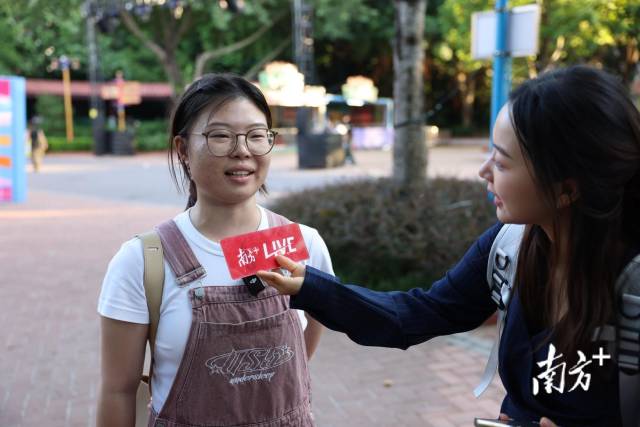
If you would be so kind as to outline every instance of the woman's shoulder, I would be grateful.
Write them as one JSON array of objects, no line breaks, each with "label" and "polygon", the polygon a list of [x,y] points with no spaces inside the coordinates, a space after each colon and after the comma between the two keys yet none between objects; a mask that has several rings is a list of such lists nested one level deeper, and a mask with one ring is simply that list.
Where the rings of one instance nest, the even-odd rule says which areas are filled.
[{"label": "woman's shoulder", "polygon": [[144,264],[141,240],[133,238],[122,244],[120,248],[111,260],[103,281],[98,304],[98,311],[102,316],[124,321],[139,323],[148,323],[148,313],[146,307],[146,298],[143,284]]},{"label": "woman's shoulder", "polygon": [[309,265],[330,274],[334,274],[330,254],[326,244],[316,229],[304,224],[299,224],[303,238],[308,249],[310,258],[305,264]]},{"label": "woman's shoulder", "polygon": [[498,236],[500,232],[505,225],[504,223],[498,221],[487,229],[480,235],[476,241],[476,245],[478,249],[481,253],[489,253],[494,242]]},{"label": "woman's shoulder", "polygon": [[142,243],[141,239],[136,236],[124,242],[114,256],[111,262],[137,263],[143,261],[143,250]]},{"label": "woman's shoulder", "polygon": [[312,227],[305,224],[299,223],[302,234],[306,241],[307,238],[314,239],[321,239],[320,232],[319,234],[318,230]]},{"label": "woman's shoulder", "polygon": [[105,282],[114,282],[120,285],[124,283],[137,283],[144,273],[144,259],[142,242],[139,238],[135,237],[124,242],[111,260],[108,266],[107,272],[105,276]]},{"label": "woman's shoulder", "polygon": [[277,212],[272,211],[266,208],[261,206],[262,211],[267,215],[271,213],[281,217],[286,221],[296,223],[300,226],[301,232],[305,241],[312,240],[322,239],[317,229],[302,223],[297,222]]}]

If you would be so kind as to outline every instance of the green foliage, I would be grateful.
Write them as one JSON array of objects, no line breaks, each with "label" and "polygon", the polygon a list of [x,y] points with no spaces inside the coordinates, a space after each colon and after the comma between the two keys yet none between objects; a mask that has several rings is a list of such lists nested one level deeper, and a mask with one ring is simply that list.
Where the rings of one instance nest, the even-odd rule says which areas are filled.
[{"label": "green foliage", "polygon": [[[531,78],[548,68],[578,63],[589,63],[601,66],[621,75],[628,82],[633,78],[634,68],[639,54],[637,41],[640,36],[640,3],[636,0],[545,0],[537,2],[542,9],[539,45],[539,55],[531,57],[513,59],[513,86],[517,85],[526,79]],[[459,108],[464,96],[465,86],[460,84],[460,78],[473,76],[476,70],[481,70],[475,77],[475,105],[488,110],[490,96],[491,74],[482,72],[482,67],[489,69],[491,65],[489,60],[475,61],[470,57],[471,15],[475,12],[494,9],[495,2],[487,0],[440,0],[442,5],[430,7],[430,13],[427,18],[428,63],[433,65],[430,70],[432,85],[427,87],[427,98],[440,99],[456,85],[462,92],[435,119],[435,124],[454,127],[456,121],[460,123],[460,117],[451,116],[450,112]],[[533,3],[529,0],[511,0],[508,7],[513,7]],[[477,119],[483,115],[476,115],[476,123],[487,123]]]},{"label": "green foliage", "polygon": [[349,1],[331,0],[317,0],[314,4],[314,48],[316,68],[320,81],[331,93],[339,93],[348,76],[357,75],[365,75],[371,77],[380,89],[380,96],[391,96],[393,83],[392,56],[392,42],[394,31],[394,9],[388,0],[353,0]]},{"label": "green foliage", "polygon": [[48,152],[58,152],[81,151],[91,151],[93,148],[93,141],[92,137],[88,136],[76,136],[72,142],[68,142],[65,137],[57,136],[48,136],[47,138],[49,146]]},{"label": "green foliage", "polygon": [[[116,70],[124,70],[125,80],[168,81],[175,63],[178,93],[194,77],[196,59],[202,52],[219,50],[246,38],[266,25],[275,22],[259,39],[241,49],[213,58],[205,64],[204,72],[230,71],[243,74],[260,62],[291,36],[291,2],[286,0],[245,1],[244,11],[235,14],[208,0],[183,0],[184,12],[179,18],[163,6],[154,6],[149,17],[132,16],[146,38],[171,54],[161,60],[146,43],[135,36],[119,18],[112,33],[96,33],[100,55],[101,73],[107,81],[113,79]],[[514,85],[551,67],[582,62],[596,64],[621,75],[627,83],[633,79],[638,58],[638,41],[640,37],[640,0],[539,0],[542,9],[539,56],[513,59],[513,81]],[[387,0],[314,0],[314,49],[318,83],[326,86],[329,92],[338,93],[347,76],[361,74],[371,77],[380,89],[380,96],[392,96],[393,80],[392,38],[394,29],[394,6]],[[494,0],[429,0],[425,24],[425,94],[427,110],[457,87],[459,91],[432,120],[432,124],[449,127],[458,124],[465,96],[475,91],[475,109],[488,110],[491,80],[489,60],[476,61],[469,58],[471,13],[494,8]],[[85,34],[86,28],[82,12],[84,0],[25,0],[20,2],[0,1],[0,37],[6,45],[0,52],[0,74],[15,74],[33,78],[60,79],[60,70],[46,70],[53,60],[63,54],[79,60],[80,69],[71,71],[73,80],[87,79],[88,59]],[[468,79],[478,70],[473,87],[461,87],[459,79],[465,75]],[[290,45],[280,52],[275,59],[292,61]],[[485,115],[473,112],[474,125],[486,124]],[[532,0],[510,0],[509,7],[532,3]],[[51,129],[58,135],[63,122],[61,118]],[[176,33],[184,25],[184,32]]]},{"label": "green foliage", "polygon": [[84,20],[82,16],[82,0],[31,0],[18,2],[0,1],[0,36],[6,45],[0,52],[0,73],[5,74],[25,75],[30,77],[53,78],[60,78],[60,70],[47,71],[47,68],[53,59],[65,54],[70,58],[80,60],[81,74],[86,68],[86,50],[84,38]]},{"label": "green foliage", "polygon": [[46,135],[65,135],[65,119],[63,98],[58,96],[48,95],[41,95],[36,98],[35,108],[36,114],[43,119],[42,127]]},{"label": "green foliage", "polygon": [[496,221],[494,207],[487,201],[486,190],[482,183],[449,179],[434,179],[419,188],[409,191],[397,188],[388,178],[348,183],[304,191],[276,201],[271,209],[295,221],[317,228],[329,248],[336,274],[346,281],[362,284],[375,289],[406,289],[417,286],[427,287],[445,273],[465,252],[484,230]]},{"label": "green foliage", "polygon": [[468,126],[468,127],[458,123],[450,127],[451,134],[455,137],[465,137],[482,136],[486,136],[487,131],[485,127]]},{"label": "green foliage", "polygon": [[137,151],[167,151],[169,143],[168,139],[167,122],[163,120],[158,120],[156,121],[144,121],[137,123],[135,131],[135,147]]}]

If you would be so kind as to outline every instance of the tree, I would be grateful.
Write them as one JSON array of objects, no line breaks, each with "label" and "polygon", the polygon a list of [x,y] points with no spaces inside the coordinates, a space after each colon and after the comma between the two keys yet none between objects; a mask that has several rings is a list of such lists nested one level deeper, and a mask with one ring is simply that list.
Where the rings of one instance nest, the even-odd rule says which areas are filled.
[{"label": "tree", "polygon": [[[123,9],[120,14],[124,26],[156,56],[177,96],[192,79],[200,77],[206,70],[211,61],[243,49],[264,37],[275,26],[282,23],[289,14],[289,9],[280,7],[277,13],[272,13],[276,5],[283,6],[280,0],[248,3],[239,17],[206,2],[193,0],[184,4],[179,13],[166,7],[153,6],[147,23],[128,11]],[[288,46],[288,34],[277,43],[275,51],[271,48],[264,56],[272,58]],[[265,63],[265,59],[253,58],[254,62]],[[256,73],[251,68],[250,73]]]},{"label": "tree", "polygon": [[584,0],[580,2],[570,2],[566,0],[541,0],[542,16],[540,52],[533,64],[536,68],[529,74],[533,75],[538,72],[561,65],[580,62],[586,62],[606,67],[620,74],[627,83],[633,79],[636,64],[640,59],[638,40],[640,36],[640,3],[636,0]]},{"label": "tree", "polygon": [[393,161],[393,173],[394,181],[400,185],[409,187],[426,179],[427,154],[423,126],[423,69],[424,51],[423,40],[426,4],[426,0],[395,0],[395,33],[393,49],[394,79],[394,107],[395,123]]},{"label": "tree", "polygon": [[71,58],[75,58],[80,60],[81,69],[73,74],[82,74],[87,64],[82,61],[86,56],[86,50],[84,40],[84,27],[80,0],[61,0],[54,2],[43,0],[32,0],[28,1],[14,2],[6,1],[0,2],[0,37],[3,41],[5,47],[0,50],[0,73],[43,78],[59,78],[59,73],[54,75],[47,70],[53,58],[64,54]]},{"label": "tree", "polygon": [[388,0],[314,0],[314,45],[316,68],[321,84],[325,86],[329,92],[339,93],[348,76],[365,75],[373,79],[382,96],[392,96],[393,78],[393,63],[392,48],[394,32],[394,9]]},{"label": "tree", "polygon": [[471,56],[471,16],[473,12],[490,9],[494,2],[489,0],[470,0],[464,3],[459,0],[445,0],[438,11],[437,20],[433,23],[438,26],[440,39],[433,44],[432,54],[440,67],[449,75],[449,79],[457,90],[461,108],[461,118],[462,126],[466,128],[471,127],[473,118],[477,87],[480,79],[484,77],[483,71],[489,62],[474,60]]},{"label": "tree", "polygon": [[[513,81],[515,85],[526,79],[535,77],[541,72],[551,68],[577,63],[589,63],[604,67],[621,75],[625,81],[630,82],[639,59],[638,42],[640,35],[640,3],[636,0],[541,0],[537,2],[541,7],[541,23],[538,55],[513,59]],[[488,72],[491,66],[490,60],[475,61],[470,56],[471,16],[474,12],[493,9],[495,0],[440,0],[442,3],[433,16],[429,16],[427,34],[430,47],[427,54],[433,58],[436,74],[445,76],[445,80],[458,91],[459,120],[466,127],[471,125],[479,95],[481,103],[488,104],[490,81]],[[509,7],[531,4],[531,0],[509,0]]]}]

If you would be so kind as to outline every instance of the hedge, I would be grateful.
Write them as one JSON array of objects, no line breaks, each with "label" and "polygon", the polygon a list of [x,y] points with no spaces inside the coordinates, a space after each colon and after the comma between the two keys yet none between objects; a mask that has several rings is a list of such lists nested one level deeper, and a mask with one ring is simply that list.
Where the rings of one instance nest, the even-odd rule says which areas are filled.
[{"label": "hedge", "polygon": [[479,182],[438,178],[411,190],[399,188],[389,179],[366,180],[340,184],[289,195],[272,203],[270,208],[294,221],[301,222],[317,229],[329,248],[336,274],[346,282],[357,283],[379,290],[406,289],[418,286],[426,287],[439,278],[463,256],[467,249],[482,233],[496,221],[495,208],[487,199],[485,186]]}]

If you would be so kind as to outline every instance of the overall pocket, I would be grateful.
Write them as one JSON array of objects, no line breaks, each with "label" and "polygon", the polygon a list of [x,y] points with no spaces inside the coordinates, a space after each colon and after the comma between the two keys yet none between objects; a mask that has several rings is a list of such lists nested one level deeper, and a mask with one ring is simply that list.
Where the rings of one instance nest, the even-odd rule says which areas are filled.
[{"label": "overall pocket", "polygon": [[294,311],[287,310],[273,316],[236,324],[202,322],[198,324],[197,341],[185,380],[178,395],[177,409],[178,423],[211,426],[235,426],[247,424],[257,424],[276,420],[297,409],[308,400],[308,375],[303,341]]}]

